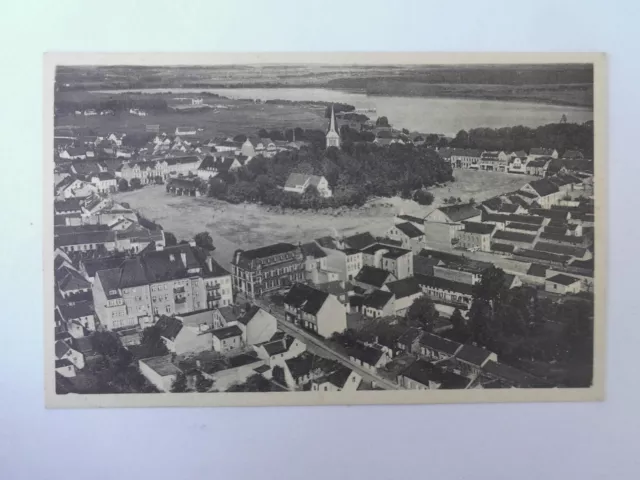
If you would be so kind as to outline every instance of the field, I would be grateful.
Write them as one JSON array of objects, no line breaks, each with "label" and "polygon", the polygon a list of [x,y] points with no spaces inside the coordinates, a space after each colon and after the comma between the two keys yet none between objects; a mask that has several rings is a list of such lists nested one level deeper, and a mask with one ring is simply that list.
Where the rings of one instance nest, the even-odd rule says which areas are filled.
[{"label": "field", "polygon": [[[442,203],[442,199],[451,196],[459,197],[466,201],[472,197],[480,201],[502,193],[515,190],[529,181],[531,177],[518,176],[487,172],[476,172],[456,170],[456,181],[447,186],[433,189],[435,200],[434,205],[427,207],[421,206],[414,202],[397,198],[372,200],[360,209],[345,211],[338,215],[301,211],[287,211],[283,213],[278,209],[253,204],[235,205],[209,198],[178,197],[167,194],[163,186],[148,186],[136,191],[114,194],[116,201],[125,202],[148,218],[161,224],[165,230],[174,233],[178,239],[191,239],[195,233],[205,230],[211,233],[216,249],[214,256],[223,266],[228,267],[234,251],[239,248],[248,249],[276,242],[306,242],[318,237],[332,234],[334,230],[342,234],[351,234],[368,230],[375,235],[383,235],[392,224],[394,214],[401,213],[424,216]],[[450,248],[448,239],[427,238],[428,243],[439,248]]]},{"label": "field", "polygon": [[[324,107],[307,105],[288,105],[256,104],[250,101],[209,97],[205,97],[206,103],[221,107],[197,111],[193,110],[157,112],[141,117],[124,112],[111,116],[101,116],[65,115],[56,117],[55,121],[56,135],[66,134],[68,129],[79,135],[93,135],[114,133],[144,133],[147,124],[159,125],[160,131],[171,133],[179,126],[196,126],[205,130],[199,136],[210,138],[218,135],[233,136],[242,133],[246,134],[254,133],[261,128],[270,129],[284,129],[298,126],[305,129],[325,129]],[[90,101],[127,98],[151,98],[157,96],[136,94],[128,95],[113,95],[80,91],[76,92],[65,92],[57,94],[57,99],[76,101]],[[173,97],[166,94],[160,97],[168,101]]]}]

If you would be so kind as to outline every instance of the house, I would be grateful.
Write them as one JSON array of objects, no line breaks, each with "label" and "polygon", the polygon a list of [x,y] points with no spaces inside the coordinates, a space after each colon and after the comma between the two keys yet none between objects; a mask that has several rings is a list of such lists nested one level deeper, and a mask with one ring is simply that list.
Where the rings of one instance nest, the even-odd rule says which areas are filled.
[{"label": "house", "polygon": [[70,347],[69,344],[61,340],[55,341],[54,353],[55,351],[56,361],[65,360],[71,363],[76,369],[80,370],[84,368],[85,364],[85,360],[84,355],[80,352]]},{"label": "house", "polygon": [[138,366],[141,374],[161,392],[170,392],[172,388],[173,384],[177,377],[182,371],[175,365],[171,362],[171,355],[165,355],[167,356],[153,357],[138,360]]},{"label": "house", "polygon": [[529,268],[527,272],[527,275],[536,277],[544,279],[546,278],[547,267],[544,265],[533,263],[532,263]]},{"label": "house", "polygon": [[357,391],[362,381],[362,377],[354,371],[342,365],[338,365],[332,372],[324,375],[311,381],[311,391],[328,392],[338,392],[343,391],[348,392]]},{"label": "house", "polygon": [[462,344],[431,333],[423,333],[418,340],[417,352],[426,359],[432,362],[436,362],[448,359],[456,355],[462,348]]},{"label": "house", "polygon": [[192,136],[197,134],[197,130],[195,127],[189,126],[180,126],[176,128],[175,133],[176,136],[180,135],[183,136]]},{"label": "house", "polygon": [[536,234],[532,235],[523,233],[516,232],[516,231],[499,230],[494,233],[493,240],[497,242],[512,245],[515,247],[527,248],[532,246],[532,245],[536,239]]},{"label": "house", "polygon": [[424,293],[436,303],[466,310],[470,307],[472,300],[472,285],[467,283],[458,282],[433,276],[420,275],[416,275],[416,279],[420,285]]},{"label": "house", "polygon": [[520,189],[523,191],[537,196],[536,201],[540,206],[547,209],[556,204],[562,198],[563,194],[556,185],[547,179],[541,179],[539,180],[535,180],[527,184]]},{"label": "house", "polygon": [[212,156],[208,154],[199,165],[197,171],[198,177],[207,180],[221,174],[231,172],[237,170],[242,166],[238,159],[234,157]]},{"label": "house", "polygon": [[56,307],[62,320],[65,324],[66,330],[74,338],[82,338],[89,332],[96,331],[95,316],[92,303],[87,301],[83,302],[75,302],[72,304],[60,304]]},{"label": "house", "polygon": [[305,258],[305,267],[306,277],[314,283],[322,283],[318,281],[318,272],[322,271],[327,269],[327,254],[314,242],[310,242],[301,245],[300,247]]},{"label": "house", "polygon": [[401,316],[405,314],[408,309],[414,301],[424,295],[419,283],[414,277],[410,277],[403,279],[386,283],[382,288],[383,291],[388,291],[393,294],[394,300],[393,302],[394,310],[393,314]]},{"label": "house", "polygon": [[377,369],[382,367],[392,360],[389,355],[384,349],[378,347],[368,346],[358,343],[353,346],[346,349],[350,361],[366,370],[376,373]]},{"label": "house", "polygon": [[258,357],[264,361],[266,366],[273,369],[276,365],[282,367],[286,360],[299,356],[306,351],[306,344],[299,339],[283,334],[283,332],[277,332],[270,340],[254,345],[254,349]]},{"label": "house", "polygon": [[454,373],[465,376],[469,378],[473,378],[480,374],[484,366],[490,361],[498,362],[497,354],[483,348],[467,344],[463,344],[454,357],[456,361],[453,368]]},{"label": "house", "polygon": [[99,172],[91,177],[91,183],[96,186],[98,192],[103,193],[112,193],[116,191],[117,187],[117,181],[114,175],[108,172]]},{"label": "house", "polygon": [[56,197],[59,200],[74,198],[82,199],[90,196],[97,192],[98,190],[93,184],[82,180],[74,176],[69,175],[56,184],[54,188]]},{"label": "house", "polygon": [[422,359],[418,359],[412,363],[397,376],[397,381],[400,386],[408,390],[426,390],[439,389],[443,385],[445,372],[439,367]]},{"label": "house", "polygon": [[491,239],[496,227],[494,225],[486,223],[464,221],[462,230],[457,230],[456,235],[458,242],[458,246],[463,248],[484,251],[490,251]]},{"label": "house", "polygon": [[382,288],[385,283],[397,280],[397,278],[390,272],[383,269],[370,266],[363,266],[353,281],[353,284],[362,288],[367,291]]},{"label": "house", "polygon": [[340,363],[320,357],[304,351],[303,353],[293,358],[285,360],[283,367],[286,386],[291,390],[300,390],[306,384],[322,377],[336,370]]},{"label": "house", "polygon": [[527,169],[528,157],[525,152],[521,151],[519,152],[514,152],[511,157],[508,164],[507,171],[508,173],[521,174],[527,174]]},{"label": "house", "polygon": [[201,185],[196,179],[180,178],[170,178],[167,182],[166,187],[166,191],[175,195],[182,196],[188,196],[199,197],[201,194]]},{"label": "house", "polygon": [[179,355],[204,351],[210,351],[213,347],[213,338],[208,324],[185,324],[184,320],[179,318],[162,315],[155,325],[168,350],[173,353]]},{"label": "house", "polygon": [[203,160],[201,160],[198,156],[192,155],[187,156],[169,157],[157,162],[156,166],[157,174],[166,180],[169,176],[180,176],[180,174],[187,176],[196,175]]},{"label": "house", "polygon": [[472,204],[460,204],[440,207],[428,214],[425,218],[424,228],[426,232],[427,229],[435,234],[439,234],[439,237],[453,239],[456,231],[463,228],[461,221],[477,222],[481,221],[481,211]]},{"label": "house", "polygon": [[263,295],[268,292],[287,287],[305,279],[305,258],[301,248],[287,243],[277,243],[251,250],[238,250],[233,254],[232,266],[233,284],[236,289],[251,298]]},{"label": "house", "polygon": [[211,331],[213,343],[213,350],[222,353],[228,353],[240,349],[244,344],[242,340],[243,334],[242,330],[236,325],[232,325],[216,329]]},{"label": "house", "polygon": [[531,235],[535,235],[539,232],[542,227],[534,224],[528,223],[511,222],[507,222],[505,226],[505,231],[512,231]]},{"label": "house", "polygon": [[230,274],[214,261],[206,251],[190,245],[178,245],[158,251],[147,251],[134,258],[125,258],[118,267],[97,271],[92,290],[96,312],[103,327],[111,330],[138,325],[145,327],[155,323],[153,318],[160,315],[182,315],[188,313],[232,304],[233,294]]},{"label": "house", "polygon": [[591,257],[591,255],[588,249],[583,247],[560,244],[542,241],[538,241],[534,247],[535,250],[561,255],[566,255],[578,260],[586,260]]},{"label": "house", "polygon": [[491,379],[496,380],[511,388],[549,388],[549,383],[530,374],[505,364],[490,360],[483,366],[482,375]]},{"label": "house", "polygon": [[362,312],[366,317],[376,318],[393,315],[395,311],[394,304],[394,296],[392,292],[381,290],[373,290],[364,296],[362,304]]},{"label": "house", "polygon": [[382,243],[376,243],[362,250],[363,262],[363,266],[369,266],[385,270],[392,273],[396,279],[401,279],[413,276],[413,254],[411,250],[405,249]]},{"label": "house", "polygon": [[242,341],[248,345],[257,345],[268,341],[276,334],[277,328],[277,321],[275,317],[260,307],[254,305],[237,318],[236,324],[242,332]]},{"label": "house", "polygon": [[505,152],[501,151],[486,151],[481,154],[479,165],[480,170],[489,171],[496,171],[505,172],[507,169],[508,162],[510,158]]},{"label": "house", "polygon": [[444,158],[449,157],[451,166],[454,168],[479,169],[482,152],[480,150],[472,149],[451,149],[450,152],[437,152]]},{"label": "house", "polygon": [[537,159],[543,157],[550,157],[554,159],[558,159],[558,154],[557,150],[550,148],[541,148],[535,147],[537,148],[531,148],[529,154],[529,159]]},{"label": "house", "polygon": [[327,180],[324,176],[313,175],[297,173],[291,173],[288,178],[284,186],[284,191],[293,193],[302,194],[306,192],[308,188],[315,188],[319,195],[324,198],[328,198],[332,196],[332,192]]},{"label": "house", "polygon": [[346,319],[346,309],[336,296],[301,283],[297,283],[291,287],[284,300],[285,312],[285,319],[314,332],[325,338],[329,337],[335,333],[341,333],[347,328]]},{"label": "house", "polygon": [[527,162],[525,168],[528,175],[544,177],[545,175],[547,165],[551,162],[551,157],[540,157],[542,158],[531,159]]},{"label": "house", "polygon": [[417,253],[421,250],[426,247],[425,233],[421,229],[423,225],[419,229],[414,223],[406,221],[408,222],[397,223],[388,230],[386,234],[389,238],[400,241],[402,248],[411,250],[415,253]]},{"label": "house", "polygon": [[68,147],[59,152],[59,157],[62,159],[81,160],[86,159],[86,148],[78,147]]},{"label": "house", "polygon": [[580,278],[575,277],[563,274],[557,274],[545,280],[545,291],[561,294],[574,294],[580,292],[582,283]]}]

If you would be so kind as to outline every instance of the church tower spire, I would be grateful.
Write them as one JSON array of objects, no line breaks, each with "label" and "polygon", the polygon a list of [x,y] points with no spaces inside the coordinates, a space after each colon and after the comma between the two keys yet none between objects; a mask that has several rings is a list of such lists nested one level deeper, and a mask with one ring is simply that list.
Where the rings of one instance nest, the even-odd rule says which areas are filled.
[{"label": "church tower spire", "polygon": [[336,129],[336,124],[333,103],[331,109],[329,130],[326,135],[326,148],[335,147],[340,149],[340,137]]}]

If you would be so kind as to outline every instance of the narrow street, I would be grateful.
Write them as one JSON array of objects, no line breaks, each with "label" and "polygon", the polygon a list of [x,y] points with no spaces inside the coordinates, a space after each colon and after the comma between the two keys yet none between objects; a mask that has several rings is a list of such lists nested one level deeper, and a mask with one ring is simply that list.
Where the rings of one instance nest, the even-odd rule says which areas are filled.
[{"label": "narrow street", "polygon": [[263,300],[255,300],[255,303],[275,316],[278,322],[279,328],[286,333],[299,339],[305,343],[311,353],[315,353],[326,358],[338,361],[347,367],[355,371],[365,380],[373,383],[377,386],[386,390],[396,390],[400,388],[398,385],[375,374],[350,361],[347,357],[332,349],[321,340],[286,320],[282,309],[274,306]]}]

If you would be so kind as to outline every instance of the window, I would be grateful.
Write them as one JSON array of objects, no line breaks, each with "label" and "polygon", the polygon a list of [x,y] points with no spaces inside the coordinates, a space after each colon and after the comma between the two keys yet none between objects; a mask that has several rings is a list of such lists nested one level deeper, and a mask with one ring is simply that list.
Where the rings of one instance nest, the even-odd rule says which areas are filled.
[{"label": "window", "polygon": [[170,305],[166,305],[166,312],[169,313],[171,312],[171,307]]},{"label": "window", "polygon": [[325,385],[323,389],[325,391],[327,391],[328,387]]}]

